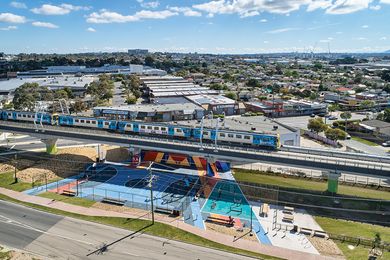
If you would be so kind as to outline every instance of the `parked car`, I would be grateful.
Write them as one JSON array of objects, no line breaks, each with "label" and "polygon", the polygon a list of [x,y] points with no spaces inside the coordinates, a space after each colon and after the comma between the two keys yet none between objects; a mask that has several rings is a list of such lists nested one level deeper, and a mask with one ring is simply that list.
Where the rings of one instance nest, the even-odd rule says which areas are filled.
[{"label": "parked car", "polygon": [[327,119],[332,120],[336,120],[339,118],[335,116],[329,116],[329,118]]},{"label": "parked car", "polygon": [[310,117],[314,118],[316,115],[315,114],[311,114]]},{"label": "parked car", "polygon": [[347,133],[346,139],[349,140],[351,139],[351,136],[348,134]]},{"label": "parked car", "polygon": [[390,147],[390,140],[388,141],[387,141],[383,143],[382,142],[382,146],[386,147]]}]

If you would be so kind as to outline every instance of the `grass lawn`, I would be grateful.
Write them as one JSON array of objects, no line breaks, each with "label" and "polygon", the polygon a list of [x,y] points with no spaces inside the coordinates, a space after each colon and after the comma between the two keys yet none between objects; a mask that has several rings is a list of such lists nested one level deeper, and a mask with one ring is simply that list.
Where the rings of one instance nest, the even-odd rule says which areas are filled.
[{"label": "grass lawn", "polygon": [[26,183],[22,182],[14,183],[14,172],[7,172],[5,173],[0,173],[0,187],[1,187],[16,191],[23,191],[32,188],[32,184],[30,183]]},{"label": "grass lawn", "polygon": [[366,140],[362,138],[354,136],[352,137],[351,138],[351,139],[362,143],[370,146],[377,146],[379,145],[375,143],[368,140]]},{"label": "grass lawn", "polygon": [[279,259],[279,258],[263,255],[258,253],[235,248],[231,247],[208,240],[204,238],[182,230],[166,224],[155,222],[155,224],[151,226],[151,221],[147,220],[125,218],[105,217],[87,216],[68,212],[42,206],[20,201],[4,195],[0,193],[0,199],[17,203],[33,208],[51,213],[80,219],[113,226],[133,231],[143,229],[143,232],[152,235],[185,242],[192,244],[215,249],[226,251],[228,252],[250,256],[260,259]]},{"label": "grass lawn", "polygon": [[[254,171],[239,169],[234,169],[234,176],[237,181],[251,182],[260,184],[271,185],[289,188],[294,188],[307,190],[322,191],[327,191],[327,182],[313,181],[303,179],[299,179],[272,175],[262,174],[260,172],[254,173]],[[390,200],[390,192],[359,187],[355,187],[346,185],[339,185],[339,194],[361,197],[366,198],[379,199]]]},{"label": "grass lawn", "polygon": [[71,204],[86,207],[90,207],[97,202],[95,202],[95,201],[77,197],[71,197],[62,195],[52,192],[47,192],[37,195],[39,196],[51,199],[55,199],[56,201],[60,201]]},{"label": "grass lawn", "polygon": [[[326,231],[333,234],[344,235],[354,237],[360,237],[370,239],[374,239],[375,233],[380,233],[382,240],[389,243],[390,241],[390,228],[377,225],[356,222],[343,220],[334,219],[323,217],[315,217],[315,219],[320,226]],[[343,252],[347,259],[367,259],[370,248],[368,248],[361,246],[356,247],[353,249],[348,248],[349,243],[347,242],[342,243],[341,241],[338,241],[334,240],[338,246]],[[390,259],[390,252],[385,252],[382,259]]]}]

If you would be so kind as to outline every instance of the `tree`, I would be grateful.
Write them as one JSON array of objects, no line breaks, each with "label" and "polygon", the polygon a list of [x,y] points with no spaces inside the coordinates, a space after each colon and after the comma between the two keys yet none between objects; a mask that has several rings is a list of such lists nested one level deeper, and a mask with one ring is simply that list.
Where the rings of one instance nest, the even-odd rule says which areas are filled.
[{"label": "tree", "polygon": [[386,108],[383,113],[383,120],[386,122],[390,122],[390,108]]},{"label": "tree", "polygon": [[79,99],[75,99],[77,100],[72,104],[71,103],[70,110],[76,113],[84,111],[88,108],[87,107],[83,101]]},{"label": "tree", "polygon": [[332,104],[328,106],[328,111],[330,112],[334,112],[338,110],[340,109],[338,108],[340,108],[338,104]]},{"label": "tree", "polygon": [[74,97],[73,91],[72,91],[70,87],[66,87],[65,86],[64,91],[67,92],[67,97],[71,99],[75,98]]},{"label": "tree", "polygon": [[367,109],[372,108],[375,104],[373,101],[369,100],[365,100],[360,103],[360,108],[363,109]]},{"label": "tree", "polygon": [[87,89],[87,93],[92,95],[94,98],[96,103],[100,104],[101,103],[107,101],[111,98],[113,97],[113,93],[114,85],[113,81],[111,81],[107,75],[103,74],[104,75],[99,76],[99,81],[94,81],[90,83]]},{"label": "tree", "polygon": [[252,78],[248,80],[247,85],[249,87],[256,88],[254,87],[259,87],[260,85],[259,81],[256,79]]},{"label": "tree", "polygon": [[327,126],[323,121],[322,118],[316,118],[314,119],[310,119],[307,126],[308,129],[313,132],[318,133],[322,132],[326,130]]},{"label": "tree", "polygon": [[137,98],[135,96],[131,95],[126,98],[126,103],[129,104],[136,104],[137,100]]},{"label": "tree", "polygon": [[17,88],[15,91],[12,103],[14,104],[14,108],[17,110],[26,110],[33,111],[35,104],[36,101],[40,100],[40,88],[38,84],[39,83],[24,83],[24,84]]},{"label": "tree", "polygon": [[342,113],[341,112],[340,117],[345,120],[345,132],[347,132],[347,124],[348,118],[349,120],[352,116],[351,112],[347,111]]},{"label": "tree", "polygon": [[390,70],[385,70],[383,71],[382,71],[381,75],[381,79],[385,81],[390,82]]},{"label": "tree", "polygon": [[325,132],[325,136],[329,139],[336,141],[338,140],[342,140],[346,139],[347,135],[347,133],[346,132],[341,130],[342,129],[334,128],[336,129],[328,128]]},{"label": "tree", "polygon": [[155,59],[151,56],[147,56],[145,59],[145,65],[148,66],[152,67],[154,65],[155,61]]},{"label": "tree", "polygon": [[237,100],[237,94],[233,92],[227,92],[225,95],[226,97],[234,100]]},{"label": "tree", "polygon": [[56,90],[54,94],[54,97],[57,99],[68,99],[68,92],[62,89],[62,90],[60,89],[58,90]]}]

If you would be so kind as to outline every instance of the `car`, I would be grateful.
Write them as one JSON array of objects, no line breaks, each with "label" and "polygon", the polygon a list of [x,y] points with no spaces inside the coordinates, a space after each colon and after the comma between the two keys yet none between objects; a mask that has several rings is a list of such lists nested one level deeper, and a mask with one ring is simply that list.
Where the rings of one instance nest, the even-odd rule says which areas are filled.
[{"label": "car", "polygon": [[351,137],[348,133],[346,136],[346,140],[350,140],[351,138]]},{"label": "car", "polygon": [[390,147],[390,140],[388,141],[387,141],[383,143],[382,142],[382,146],[386,147]]},{"label": "car", "polygon": [[314,118],[316,115],[315,114],[311,114],[310,117]]},{"label": "car", "polygon": [[329,116],[328,119],[331,120],[336,120],[339,118],[335,116]]}]

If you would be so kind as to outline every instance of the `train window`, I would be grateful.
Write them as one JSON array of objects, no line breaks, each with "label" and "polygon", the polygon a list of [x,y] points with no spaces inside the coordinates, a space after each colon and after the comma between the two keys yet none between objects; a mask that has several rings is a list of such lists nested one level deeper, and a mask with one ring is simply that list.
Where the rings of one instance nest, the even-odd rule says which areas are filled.
[{"label": "train window", "polygon": [[141,129],[145,129],[145,125],[144,127],[142,124]]},{"label": "train window", "polygon": [[236,135],[237,140],[238,139],[241,139],[242,137],[242,135]]},{"label": "train window", "polygon": [[235,136],[232,134],[228,134],[229,139],[230,138],[233,138]]},{"label": "train window", "polygon": [[220,133],[219,136],[221,137],[225,137],[225,134],[224,133]]},{"label": "train window", "polygon": [[154,127],[154,130],[159,130],[159,127]]},{"label": "train window", "polygon": [[161,127],[161,131],[166,131],[166,128],[165,127]]},{"label": "train window", "polygon": [[21,114],[18,114],[18,117],[21,117]]},{"label": "train window", "polygon": [[86,121],[84,120],[80,120],[80,123],[84,123]]},{"label": "train window", "polygon": [[92,121],[92,124],[96,124],[96,121]]},{"label": "train window", "polygon": [[105,125],[108,126],[109,124],[109,122],[105,122]]},{"label": "train window", "polygon": [[75,122],[78,123],[79,123],[79,119],[76,119]]},{"label": "train window", "polygon": [[23,113],[22,117],[26,118],[26,115],[24,114]]},{"label": "train window", "polygon": [[209,135],[209,133],[208,132],[204,132],[203,135]]},{"label": "train window", "polygon": [[89,124],[90,124],[90,120],[86,120],[86,123]]},{"label": "train window", "polygon": [[147,129],[152,129],[152,126],[147,126]]},{"label": "train window", "polygon": [[244,136],[244,140],[245,139],[249,140],[250,138],[250,136],[246,136],[248,135]]},{"label": "train window", "polygon": [[11,116],[11,113],[8,113],[8,116]]},{"label": "train window", "polygon": [[180,129],[176,129],[177,134],[178,133],[181,133],[183,131]]}]

